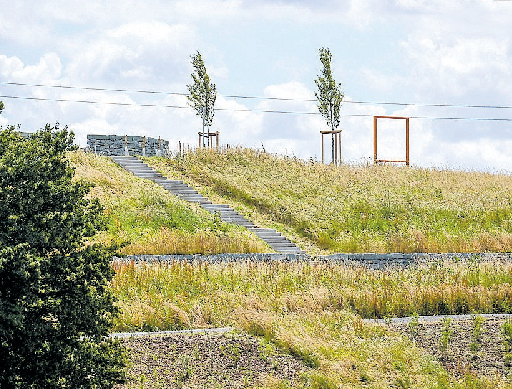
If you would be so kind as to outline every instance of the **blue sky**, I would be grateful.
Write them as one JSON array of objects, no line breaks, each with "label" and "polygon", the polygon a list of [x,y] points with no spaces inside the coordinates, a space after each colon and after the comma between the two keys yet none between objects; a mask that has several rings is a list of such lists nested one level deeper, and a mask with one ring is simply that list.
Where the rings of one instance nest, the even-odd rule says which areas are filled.
[{"label": "blue sky", "polygon": [[[373,156],[373,115],[512,119],[512,109],[468,108],[457,105],[512,105],[512,1],[482,0],[362,0],[328,1],[209,0],[193,1],[96,1],[83,2],[48,0],[41,2],[0,0],[0,95],[65,100],[94,100],[104,104],[91,104],[2,98],[7,108],[0,117],[0,125],[19,124],[28,132],[57,121],[75,131],[78,143],[84,147],[87,134],[136,134],[167,138],[175,148],[179,142],[195,145],[202,122],[191,109],[164,109],[164,105],[187,105],[184,96],[7,85],[8,82],[133,90],[138,89],[183,93],[191,79],[190,55],[199,49],[218,92],[217,111],[212,130],[221,132],[221,144],[249,146],[308,159],[321,159],[320,131],[328,128],[320,115],[274,114],[261,112],[265,110],[284,110],[296,112],[316,112],[314,80],[320,71],[318,48],[329,47],[333,55],[333,69],[336,79],[343,84],[346,102],[342,108],[342,159],[354,163],[368,162]],[[411,119],[411,162],[417,166],[512,171],[512,121]],[[383,121],[379,146],[380,158],[403,158],[404,131],[401,124]],[[295,99],[291,101],[229,98],[231,95]],[[378,104],[383,102],[419,103],[407,106]],[[424,104],[453,104],[449,107],[429,107]],[[104,103],[119,102],[133,104],[125,107]],[[364,101],[370,104],[355,104],[347,101]],[[141,107],[140,104],[154,104],[158,107]]]}]

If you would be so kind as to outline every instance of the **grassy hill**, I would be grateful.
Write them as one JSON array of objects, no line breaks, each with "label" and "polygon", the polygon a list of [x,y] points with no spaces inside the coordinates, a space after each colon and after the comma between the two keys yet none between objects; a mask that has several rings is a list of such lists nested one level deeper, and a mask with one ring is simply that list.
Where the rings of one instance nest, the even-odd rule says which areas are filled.
[{"label": "grassy hill", "polygon": [[[346,165],[337,167],[268,154],[249,149],[228,149],[221,152],[204,150],[189,153],[180,158],[145,158],[147,162],[167,176],[182,179],[216,202],[230,204],[261,226],[277,229],[311,254],[339,252],[508,252],[512,245],[512,179],[511,175],[387,166],[362,166]],[[152,182],[134,177],[107,158],[81,152],[69,153],[79,179],[84,179],[95,184],[91,194],[99,198],[105,208],[108,231],[97,237],[98,240],[125,243],[123,253],[142,254],[249,252],[270,252],[270,248],[255,236],[242,228],[223,223],[216,217],[198,207],[180,200]]]},{"label": "grassy hill", "polygon": [[231,204],[262,225],[276,228],[294,240],[311,253],[330,252],[459,252],[510,251],[512,240],[512,179],[510,175],[389,166],[362,166],[346,165],[337,167],[285,157],[280,157],[249,149],[229,149],[218,152],[205,150],[188,153],[184,157],[171,159],[149,158],[145,161],[170,177],[182,178],[214,200]]},{"label": "grassy hill", "polygon": [[[512,321],[502,321],[491,328],[479,314],[512,312],[512,270],[510,264],[454,261],[378,271],[336,263],[314,262],[278,263],[173,263],[151,264],[116,263],[112,287],[122,313],[115,321],[115,331],[158,330],[231,326],[259,340],[254,356],[267,361],[270,349],[293,356],[306,370],[293,382],[265,373],[257,383],[247,378],[246,388],[511,388]],[[278,228],[313,253],[336,251],[510,251],[511,176],[430,170],[387,166],[344,166],[339,168],[269,155],[251,150],[227,150],[220,153],[201,151],[176,159],[151,158],[147,161],[170,177],[183,178],[215,201],[232,204],[263,226]],[[149,181],[138,179],[103,157],[77,152],[69,154],[79,178],[95,183],[91,195],[99,198],[104,207],[108,230],[95,238],[99,241],[125,242],[124,253],[188,253],[269,251],[267,247],[248,231],[222,223],[215,216],[180,200]],[[198,346],[185,338],[190,354],[168,359],[169,350],[177,345],[164,339],[150,341],[154,351],[134,351],[134,367],[125,388],[192,387],[205,367]],[[467,313],[476,315],[466,323],[444,321],[436,326],[412,321],[401,328],[364,322],[363,318],[406,316]],[[227,349],[223,344],[219,350],[235,368],[242,355],[242,343],[231,343]],[[209,377],[223,377],[223,367],[206,372]],[[240,374],[254,377],[250,369]],[[139,359],[152,361],[150,367]]]},{"label": "grassy hill", "polygon": [[117,165],[109,158],[77,151],[69,153],[68,157],[76,170],[76,179],[81,179],[94,184],[90,195],[98,198],[105,209],[105,219],[108,230],[95,237],[96,241],[117,243],[124,245],[120,253],[131,254],[204,254],[230,252],[267,252],[271,249],[263,242],[243,228],[221,222],[219,218],[204,210],[179,199],[154,183],[136,177]]}]

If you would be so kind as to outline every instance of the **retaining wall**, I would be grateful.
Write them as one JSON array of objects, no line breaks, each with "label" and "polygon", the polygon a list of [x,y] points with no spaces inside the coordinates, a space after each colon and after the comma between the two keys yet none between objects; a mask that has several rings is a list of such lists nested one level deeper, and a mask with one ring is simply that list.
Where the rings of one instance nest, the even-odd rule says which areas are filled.
[{"label": "retaining wall", "polygon": [[155,156],[156,155],[167,155],[169,151],[169,141],[155,138],[140,136],[97,135],[87,135],[87,148],[92,152],[103,155],[112,156],[135,155]]},{"label": "retaining wall", "polygon": [[219,263],[252,261],[259,262],[279,261],[286,262],[312,261],[335,262],[358,266],[365,266],[374,269],[383,269],[395,266],[406,267],[413,264],[446,260],[459,261],[512,261],[512,253],[450,253],[446,254],[428,253],[420,253],[404,254],[400,253],[384,254],[369,253],[357,254],[337,254],[313,257],[308,255],[300,254],[229,254],[203,255],[132,255],[121,258],[114,257],[114,261],[134,261],[135,263],[148,262],[171,262],[175,261]]}]

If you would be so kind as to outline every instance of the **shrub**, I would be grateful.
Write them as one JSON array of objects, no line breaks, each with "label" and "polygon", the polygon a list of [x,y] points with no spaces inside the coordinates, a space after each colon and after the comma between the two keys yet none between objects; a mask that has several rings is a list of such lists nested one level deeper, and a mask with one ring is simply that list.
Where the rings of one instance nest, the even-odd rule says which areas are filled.
[{"label": "shrub", "polygon": [[109,283],[113,275],[110,265],[112,250],[99,245],[84,245],[84,239],[93,236],[102,225],[100,203],[86,198],[90,187],[82,182],[73,182],[73,171],[65,157],[66,150],[73,149],[73,134],[66,129],[48,126],[25,140],[10,128],[0,131],[0,258],[0,388],[108,388],[123,380],[126,355],[119,342],[107,338],[113,319],[117,313],[109,287]]}]

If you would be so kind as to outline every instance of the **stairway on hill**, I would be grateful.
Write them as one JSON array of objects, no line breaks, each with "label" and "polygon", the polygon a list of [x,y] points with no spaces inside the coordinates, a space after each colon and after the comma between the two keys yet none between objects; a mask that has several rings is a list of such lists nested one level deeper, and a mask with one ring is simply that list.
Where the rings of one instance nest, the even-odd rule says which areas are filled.
[{"label": "stairway on hill", "polygon": [[271,248],[280,253],[293,254],[304,254],[306,253],[288,239],[275,230],[258,227],[249,220],[228,205],[222,204],[214,204],[197,191],[180,180],[172,180],[168,179],[140,160],[136,157],[128,156],[112,156],[112,159],[118,164],[138,177],[151,180],[160,185],[173,194],[186,201],[198,203],[201,207],[210,212],[219,214],[222,221],[239,225],[248,229],[268,244]]}]

